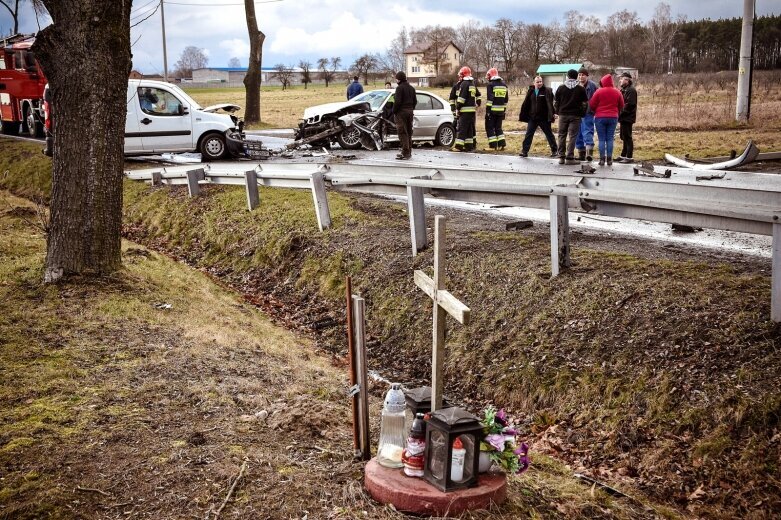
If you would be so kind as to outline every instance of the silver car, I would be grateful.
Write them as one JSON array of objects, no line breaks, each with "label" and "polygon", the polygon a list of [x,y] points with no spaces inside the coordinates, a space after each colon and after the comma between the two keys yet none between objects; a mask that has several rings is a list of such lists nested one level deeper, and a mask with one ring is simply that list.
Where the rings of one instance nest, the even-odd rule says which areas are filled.
[{"label": "silver car", "polygon": [[[354,113],[366,113],[385,117],[392,121],[392,117],[385,108],[389,97],[394,91],[390,89],[379,89],[365,92],[348,101],[315,106],[305,109],[303,119],[299,126],[296,138],[301,139],[319,132],[338,123],[340,117]],[[423,91],[416,91],[417,103],[414,110],[413,125],[413,141],[430,141],[439,146],[451,147],[455,139],[454,118],[447,101],[435,94]],[[346,127],[332,138],[344,149],[357,149],[362,146],[361,131],[354,124]],[[383,143],[398,142],[398,137],[392,125],[389,126],[383,134]],[[316,146],[331,145],[331,137],[315,143]]]}]

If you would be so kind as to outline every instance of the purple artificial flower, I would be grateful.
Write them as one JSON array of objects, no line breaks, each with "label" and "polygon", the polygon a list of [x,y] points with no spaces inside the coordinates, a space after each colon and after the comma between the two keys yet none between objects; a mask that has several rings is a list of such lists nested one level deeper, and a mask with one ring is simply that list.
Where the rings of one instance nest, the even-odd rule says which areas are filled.
[{"label": "purple artificial flower", "polygon": [[507,419],[507,415],[504,409],[502,408],[496,413],[495,418],[496,422],[500,424],[502,427],[507,426],[508,422]]},{"label": "purple artificial flower", "polygon": [[522,443],[520,447],[513,452],[518,456],[519,466],[517,473],[518,474],[525,472],[529,468],[530,464],[530,460],[528,456],[528,446],[526,443]]},{"label": "purple artificial flower", "polygon": [[504,435],[500,434],[490,434],[485,437],[485,441],[493,447],[500,452],[504,450],[505,444],[505,439]]}]

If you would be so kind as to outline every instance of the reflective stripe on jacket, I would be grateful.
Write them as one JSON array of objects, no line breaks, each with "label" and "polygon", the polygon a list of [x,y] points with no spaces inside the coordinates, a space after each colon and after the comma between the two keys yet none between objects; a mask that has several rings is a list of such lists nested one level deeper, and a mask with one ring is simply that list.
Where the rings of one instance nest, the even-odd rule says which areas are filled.
[{"label": "reflective stripe on jacket", "polygon": [[497,113],[504,113],[508,104],[509,94],[507,86],[501,78],[496,78],[489,81],[487,88],[487,99],[486,108],[492,112]]}]

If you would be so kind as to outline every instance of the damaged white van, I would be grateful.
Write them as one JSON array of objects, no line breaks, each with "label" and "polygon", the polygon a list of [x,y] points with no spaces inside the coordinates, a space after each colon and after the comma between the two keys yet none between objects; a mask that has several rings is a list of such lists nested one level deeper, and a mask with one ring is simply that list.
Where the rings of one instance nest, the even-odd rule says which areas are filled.
[{"label": "damaged white van", "polygon": [[[179,87],[165,82],[149,80],[129,80],[127,91],[127,113],[125,127],[124,151],[126,155],[156,154],[166,152],[200,152],[205,161],[220,159],[227,155],[226,131],[241,132],[243,124],[233,113],[241,109],[238,105],[225,103],[203,108]],[[54,145],[52,135],[47,131],[47,149],[43,152],[50,156]],[[55,117],[47,103],[45,111],[47,118],[46,130],[51,128],[49,118]],[[228,114],[216,113],[222,109]],[[47,91],[43,100],[48,101]]]}]

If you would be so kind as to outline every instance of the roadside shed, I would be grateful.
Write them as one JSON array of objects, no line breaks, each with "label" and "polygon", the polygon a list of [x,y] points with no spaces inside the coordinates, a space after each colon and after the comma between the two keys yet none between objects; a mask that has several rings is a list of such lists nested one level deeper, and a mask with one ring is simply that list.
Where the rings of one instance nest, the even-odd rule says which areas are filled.
[{"label": "roadside shed", "polygon": [[559,85],[563,84],[566,79],[567,71],[571,69],[578,70],[584,65],[581,63],[564,63],[562,64],[541,64],[537,69],[536,74],[542,77],[545,85],[555,91]]}]

